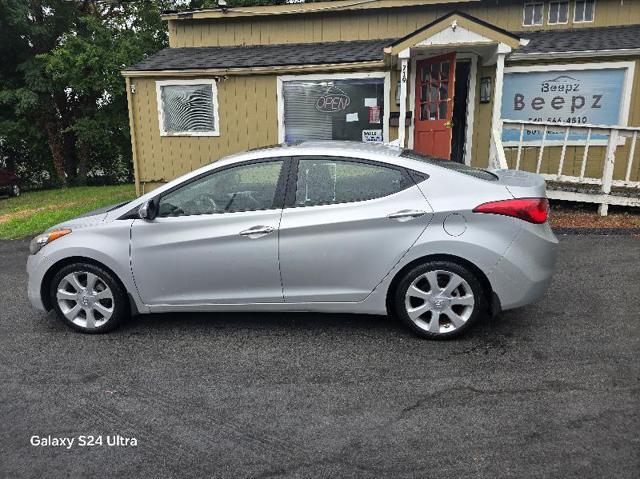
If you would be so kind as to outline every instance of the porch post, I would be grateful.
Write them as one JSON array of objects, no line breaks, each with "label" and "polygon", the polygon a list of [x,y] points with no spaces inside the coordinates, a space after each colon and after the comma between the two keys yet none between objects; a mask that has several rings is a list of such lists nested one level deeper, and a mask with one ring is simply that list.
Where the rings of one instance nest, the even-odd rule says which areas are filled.
[{"label": "porch post", "polygon": [[505,56],[512,49],[505,44],[499,44],[497,48],[496,57],[496,69],[492,115],[491,132],[492,141],[490,143],[490,162],[494,162],[495,165],[498,157],[498,153],[496,150],[496,145],[494,139],[495,134],[501,139],[502,135],[502,127],[501,112],[504,76],[504,70]]},{"label": "porch post", "polygon": [[398,128],[398,142],[401,148],[405,148],[405,135],[406,130],[405,123],[407,108],[406,99],[407,101],[408,64],[411,50],[407,49],[399,53],[398,57],[400,60],[400,110]]}]

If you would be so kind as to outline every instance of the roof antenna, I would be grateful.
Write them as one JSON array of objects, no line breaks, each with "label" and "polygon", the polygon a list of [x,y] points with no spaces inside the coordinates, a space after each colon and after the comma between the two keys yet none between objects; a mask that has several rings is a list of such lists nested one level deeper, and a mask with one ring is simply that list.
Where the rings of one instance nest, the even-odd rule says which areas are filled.
[{"label": "roof antenna", "polygon": [[228,11],[228,5],[227,0],[217,0],[217,5],[222,11],[222,12],[226,14]]}]

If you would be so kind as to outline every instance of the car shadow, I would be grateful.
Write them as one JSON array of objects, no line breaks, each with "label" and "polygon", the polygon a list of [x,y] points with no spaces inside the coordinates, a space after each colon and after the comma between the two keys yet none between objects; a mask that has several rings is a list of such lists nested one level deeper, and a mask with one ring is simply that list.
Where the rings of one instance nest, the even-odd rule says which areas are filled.
[{"label": "car shadow", "polygon": [[368,329],[376,331],[395,331],[402,328],[401,324],[393,318],[383,316],[348,314],[309,313],[293,312],[201,312],[197,313],[160,313],[136,316],[129,319],[120,330],[129,333],[135,332],[173,330],[177,328],[184,330],[264,330],[316,331],[321,330],[326,331],[340,329],[347,331]]},{"label": "car shadow", "polygon": [[[335,313],[271,312],[208,312],[206,313],[161,313],[133,316],[112,334],[135,335],[146,335],[167,334],[225,333],[234,334],[239,332],[274,335],[285,334],[289,336],[314,334],[380,337],[423,340],[414,334],[398,318],[387,316]],[[528,319],[528,307],[505,312],[496,317],[483,317],[465,334],[459,340],[495,339],[495,337],[509,337],[519,334],[527,335],[527,330],[533,326]]]}]

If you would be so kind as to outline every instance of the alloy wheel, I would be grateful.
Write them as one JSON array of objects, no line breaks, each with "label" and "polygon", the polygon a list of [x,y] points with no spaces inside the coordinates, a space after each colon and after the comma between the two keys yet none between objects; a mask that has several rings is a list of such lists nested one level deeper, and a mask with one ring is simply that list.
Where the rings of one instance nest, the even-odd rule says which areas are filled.
[{"label": "alloy wheel", "polygon": [[405,306],[408,317],[418,327],[430,333],[437,334],[453,332],[463,326],[472,315],[475,305],[475,300],[472,289],[466,280],[457,274],[449,271],[441,270],[434,270],[420,275],[410,284],[405,295]]},{"label": "alloy wheel", "polygon": [[92,329],[101,327],[108,322],[114,312],[114,297],[113,293],[106,283],[96,274],[89,272],[78,271],[67,274],[60,282],[56,292],[57,303],[63,315],[70,321],[81,328]]}]

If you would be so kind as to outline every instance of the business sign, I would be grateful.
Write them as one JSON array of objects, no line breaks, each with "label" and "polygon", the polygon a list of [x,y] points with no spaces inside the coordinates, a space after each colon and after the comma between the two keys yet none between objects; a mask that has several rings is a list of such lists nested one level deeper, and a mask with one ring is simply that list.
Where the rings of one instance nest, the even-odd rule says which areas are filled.
[{"label": "business sign", "polygon": [[362,141],[365,142],[383,142],[383,133],[381,129],[376,129],[372,130],[363,130],[362,133]]},{"label": "business sign", "polygon": [[[508,119],[530,121],[540,121],[557,123],[619,125],[626,68],[608,68],[604,69],[570,70],[564,71],[540,71],[505,73],[504,80],[502,106],[502,119]],[[542,129],[533,130],[525,129],[523,141],[539,141],[542,137]],[[503,131],[503,141],[518,141],[520,137],[519,129],[505,129]],[[563,140],[565,133],[561,131],[548,131],[546,140]],[[583,134],[569,134],[568,141],[584,140],[587,136]],[[592,139],[607,137],[593,134]]]},{"label": "business sign", "polygon": [[317,98],[315,104],[316,110],[323,113],[334,113],[346,110],[349,106],[351,102],[350,98],[342,89],[335,87],[329,89],[322,95]]}]

